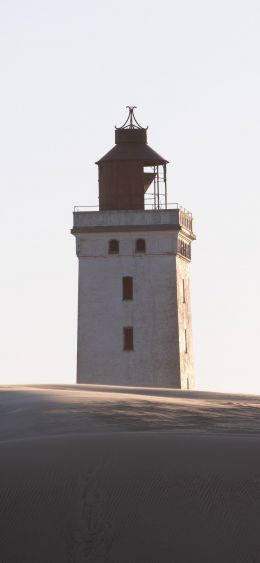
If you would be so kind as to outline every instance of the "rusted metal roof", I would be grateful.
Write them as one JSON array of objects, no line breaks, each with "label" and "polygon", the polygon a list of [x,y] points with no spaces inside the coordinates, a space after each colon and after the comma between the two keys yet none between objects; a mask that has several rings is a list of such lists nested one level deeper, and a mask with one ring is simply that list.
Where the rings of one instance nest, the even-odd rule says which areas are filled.
[{"label": "rusted metal roof", "polygon": [[151,148],[149,145],[141,143],[135,143],[133,142],[125,143],[126,142],[117,144],[108,152],[100,159],[95,164],[99,164],[105,161],[128,160],[134,160],[142,162],[144,166],[149,166],[165,164],[169,162]]},{"label": "rusted metal roof", "polygon": [[129,109],[129,114],[127,119],[123,126],[115,129],[115,146],[100,159],[95,164],[99,164],[105,161],[135,160],[143,163],[144,166],[149,166],[166,164],[168,161],[151,148],[147,143],[147,129],[140,126],[134,115],[134,106],[127,106]]}]

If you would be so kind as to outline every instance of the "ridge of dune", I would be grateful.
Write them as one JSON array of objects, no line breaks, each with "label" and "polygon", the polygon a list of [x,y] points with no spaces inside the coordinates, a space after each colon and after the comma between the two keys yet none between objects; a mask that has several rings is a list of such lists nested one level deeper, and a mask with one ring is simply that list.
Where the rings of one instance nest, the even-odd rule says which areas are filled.
[{"label": "ridge of dune", "polygon": [[260,397],[252,395],[236,395],[195,391],[183,391],[167,389],[157,389],[86,385],[52,385],[18,386],[0,387],[0,404],[2,420],[0,426],[0,440],[9,439],[17,439],[31,436],[40,437],[42,433],[49,435],[84,432],[141,431],[169,430],[177,432],[232,434],[258,434],[260,430]]},{"label": "ridge of dune", "polygon": [[260,397],[252,395],[238,395],[164,389],[118,388],[107,386],[28,385],[0,387],[0,561],[4,563],[96,563],[169,563],[256,563],[260,561],[260,432]]}]

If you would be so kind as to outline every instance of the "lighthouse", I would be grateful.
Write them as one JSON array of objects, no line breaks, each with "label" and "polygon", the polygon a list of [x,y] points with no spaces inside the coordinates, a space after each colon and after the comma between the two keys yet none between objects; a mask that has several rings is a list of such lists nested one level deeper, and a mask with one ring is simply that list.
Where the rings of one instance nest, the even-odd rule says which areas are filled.
[{"label": "lighthouse", "polygon": [[147,144],[147,130],[138,123],[133,106],[128,106],[128,115],[124,125],[115,128],[115,146],[97,161],[99,176],[99,209],[74,207],[72,234],[76,237],[76,251],[79,261],[78,301],[77,374],[77,383],[193,389],[194,384],[189,264],[191,260],[191,245],[194,238],[192,214],[180,205],[169,203],[167,196],[167,161]]}]

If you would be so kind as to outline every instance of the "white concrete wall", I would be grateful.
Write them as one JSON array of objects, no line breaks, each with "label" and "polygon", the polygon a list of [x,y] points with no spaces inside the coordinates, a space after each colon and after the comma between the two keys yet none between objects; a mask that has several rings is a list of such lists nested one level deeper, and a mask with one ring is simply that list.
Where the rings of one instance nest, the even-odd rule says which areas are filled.
[{"label": "white concrete wall", "polygon": [[[177,241],[180,236],[189,243],[196,237],[185,227],[181,225],[180,210],[79,212],[74,213],[74,227],[72,231],[76,238],[76,246],[79,259],[78,349],[77,382],[123,385],[175,387],[193,388],[193,378],[189,278],[189,261],[177,255]],[[132,301],[122,301],[122,276],[133,276],[134,292]],[[132,326],[134,331],[134,351],[123,351],[123,327]],[[119,255],[108,254],[108,241],[114,238],[120,241]],[[135,240],[143,237],[146,241],[146,254],[135,254]],[[183,278],[185,282],[185,303],[183,303]],[[185,328],[187,333],[187,352],[185,348]]]},{"label": "white concrete wall", "polygon": [[[178,315],[179,337],[180,362],[181,384],[181,388],[185,389],[188,388],[193,390],[195,386],[194,379],[193,354],[192,343],[192,329],[191,306],[190,284],[189,267],[189,262],[184,258],[183,258],[178,255],[176,259],[177,289]],[[185,302],[183,298],[183,287],[184,285],[185,299]],[[185,329],[186,330],[186,339],[185,337]],[[187,347],[185,339],[186,340],[187,338]]]}]

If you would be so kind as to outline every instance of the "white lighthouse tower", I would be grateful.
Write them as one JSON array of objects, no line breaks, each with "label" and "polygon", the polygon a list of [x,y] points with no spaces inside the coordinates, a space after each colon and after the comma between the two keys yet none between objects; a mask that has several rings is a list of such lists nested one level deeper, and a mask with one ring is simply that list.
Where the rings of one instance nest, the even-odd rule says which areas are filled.
[{"label": "white lighthouse tower", "polygon": [[99,169],[99,210],[95,211],[84,208],[75,208],[72,233],[76,238],[76,250],[79,262],[77,373],[77,383],[83,383],[178,388],[185,389],[194,387],[189,266],[191,258],[191,243],[195,238],[192,225],[192,215],[178,204],[167,204],[166,169],[167,161],[147,145],[147,129],[140,126],[136,120],[133,107],[129,107],[129,115],[123,126],[115,129],[115,146],[97,162]]}]

